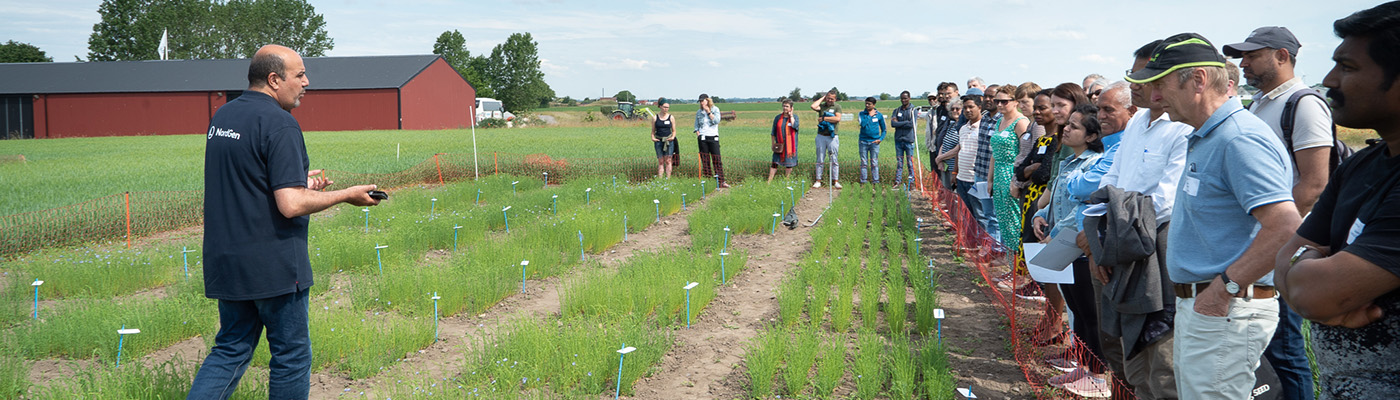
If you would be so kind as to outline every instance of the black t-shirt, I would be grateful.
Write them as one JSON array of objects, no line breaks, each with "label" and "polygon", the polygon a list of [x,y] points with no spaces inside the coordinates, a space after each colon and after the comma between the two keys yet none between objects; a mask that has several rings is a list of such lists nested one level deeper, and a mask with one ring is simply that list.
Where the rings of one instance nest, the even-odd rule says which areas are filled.
[{"label": "black t-shirt", "polygon": [[204,276],[206,297],[224,300],[251,300],[279,296],[308,288],[313,284],[307,242],[309,216],[285,218],[277,208],[274,191],[282,188],[305,187],[309,163],[301,130],[296,120],[271,97],[260,92],[249,91],[218,109],[211,121],[206,140],[204,218]]},{"label": "black t-shirt", "polygon": [[[1366,260],[1392,273],[1400,275],[1400,157],[1388,156],[1386,146],[1382,143],[1363,150],[1346,160],[1333,176],[1306,219],[1296,233],[1303,238],[1330,247],[1333,254],[1344,251]],[[1324,392],[1335,398],[1400,398],[1400,345],[1400,290],[1394,290],[1376,299],[1374,303],[1383,309],[1384,318],[1359,329],[1312,324],[1314,348],[1321,373]]]}]

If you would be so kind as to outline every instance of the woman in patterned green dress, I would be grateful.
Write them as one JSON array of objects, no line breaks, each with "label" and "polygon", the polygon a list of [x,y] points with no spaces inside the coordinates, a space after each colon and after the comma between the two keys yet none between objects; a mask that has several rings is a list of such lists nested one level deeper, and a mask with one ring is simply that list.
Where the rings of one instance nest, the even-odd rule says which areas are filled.
[{"label": "woman in patterned green dress", "polygon": [[1022,115],[1013,99],[1016,87],[1011,85],[1006,85],[999,88],[994,97],[995,107],[1002,113],[1002,117],[996,122],[996,130],[990,138],[993,160],[988,181],[998,221],[1002,245],[1008,250],[1007,257],[1014,260],[1021,251],[1021,242],[1022,208],[1011,192],[1016,158],[1020,147],[1019,138],[1029,128],[1029,120]]}]

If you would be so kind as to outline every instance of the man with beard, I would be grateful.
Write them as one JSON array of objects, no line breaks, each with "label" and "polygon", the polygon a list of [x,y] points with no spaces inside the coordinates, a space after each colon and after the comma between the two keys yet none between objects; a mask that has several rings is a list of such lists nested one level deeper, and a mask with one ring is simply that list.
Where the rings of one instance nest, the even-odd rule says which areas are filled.
[{"label": "man with beard", "polygon": [[1284,300],[1303,317],[1318,322],[1312,325],[1312,342],[1325,396],[1341,399],[1364,398],[1400,398],[1400,329],[1400,213],[1400,132],[1400,50],[1400,2],[1392,1],[1335,21],[1333,30],[1343,40],[1333,53],[1334,67],[1323,80],[1336,122],[1344,126],[1375,130],[1382,140],[1348,158],[1337,170],[1294,237],[1280,250],[1275,261],[1275,281]]},{"label": "man with beard", "polygon": [[[1254,30],[1244,42],[1223,46],[1225,56],[1241,59],[1239,65],[1248,84],[1260,89],[1249,109],[1274,130],[1292,156],[1294,168],[1292,193],[1300,213],[1305,216],[1327,183],[1333,135],[1333,123],[1329,108],[1318,94],[1310,89],[1294,72],[1300,45],[1297,39],[1286,27],[1267,26]],[[1282,383],[1282,394],[1289,400],[1313,399],[1312,373],[1306,356],[1301,328],[1302,318],[1281,302],[1279,326],[1265,353]],[[1294,115],[1285,115],[1285,108],[1291,108]],[[1285,125],[1291,125],[1291,132],[1285,132]],[[1292,117],[1291,121],[1282,121],[1286,117]]]}]

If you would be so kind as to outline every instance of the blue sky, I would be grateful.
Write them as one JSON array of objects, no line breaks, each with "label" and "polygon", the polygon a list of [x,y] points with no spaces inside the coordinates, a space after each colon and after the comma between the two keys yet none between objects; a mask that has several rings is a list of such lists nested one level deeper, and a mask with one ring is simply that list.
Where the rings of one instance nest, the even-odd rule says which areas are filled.
[{"label": "blue sky", "polygon": [[[530,32],[537,41],[546,80],[559,96],[598,97],[626,89],[643,98],[665,97],[692,98],[702,92],[723,97],[775,97],[800,86],[806,94],[836,86],[853,96],[932,91],[941,80],[962,83],[975,74],[992,83],[1035,81],[1045,86],[1067,81],[1078,82],[1088,73],[1099,73],[1118,80],[1131,63],[1131,52],[1147,41],[1189,31],[1201,33],[1218,46],[1243,40],[1253,28],[1269,25],[1287,26],[1302,42],[1298,72],[1309,84],[1319,82],[1331,66],[1330,55],[1339,41],[1331,32],[1331,22],[1376,3],[1350,0],[1308,1],[1078,1],[991,0],[976,2],[920,1],[623,1],[619,2],[546,0],[452,1],[309,0],[327,20],[327,30],[336,43],[331,56],[429,54],[436,36],[453,28],[465,34],[470,52],[483,55],[513,32]],[[100,0],[0,0],[0,39],[36,44],[57,61],[73,61],[75,55],[84,58]]]}]

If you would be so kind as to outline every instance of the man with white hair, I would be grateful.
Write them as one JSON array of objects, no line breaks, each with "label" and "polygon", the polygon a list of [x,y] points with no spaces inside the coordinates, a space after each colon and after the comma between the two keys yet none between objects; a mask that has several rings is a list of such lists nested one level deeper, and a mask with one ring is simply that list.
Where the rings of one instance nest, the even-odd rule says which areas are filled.
[{"label": "man with white hair", "polygon": [[1186,165],[1179,185],[1168,236],[1167,269],[1177,298],[1174,325],[1173,361],[1178,394],[1183,398],[1245,399],[1252,395],[1256,367],[1278,324],[1278,303],[1273,273],[1274,258],[1302,221],[1292,198],[1292,168],[1283,145],[1267,124],[1229,99],[1225,59],[1209,41],[1195,33],[1183,33],[1169,37],[1155,49],[1146,66],[1128,75],[1127,80],[1148,86],[1151,101],[1163,103],[1172,120],[1185,123],[1195,129],[1188,137]]},{"label": "man with white hair", "polygon": [[987,89],[985,82],[982,78],[974,76],[968,79],[967,84],[968,89],[975,88],[984,91]]},{"label": "man with white hair", "polygon": [[1097,190],[1103,176],[1107,174],[1113,163],[1122,137],[1122,133],[1128,122],[1137,111],[1137,107],[1132,104],[1130,89],[1127,82],[1119,81],[1108,85],[1108,89],[1104,91],[1097,102],[1098,110],[1098,117],[1104,133],[1102,140],[1105,150],[1103,154],[1088,171],[1071,180],[1067,185],[1072,197],[1082,201],[1088,198],[1090,194]]}]

